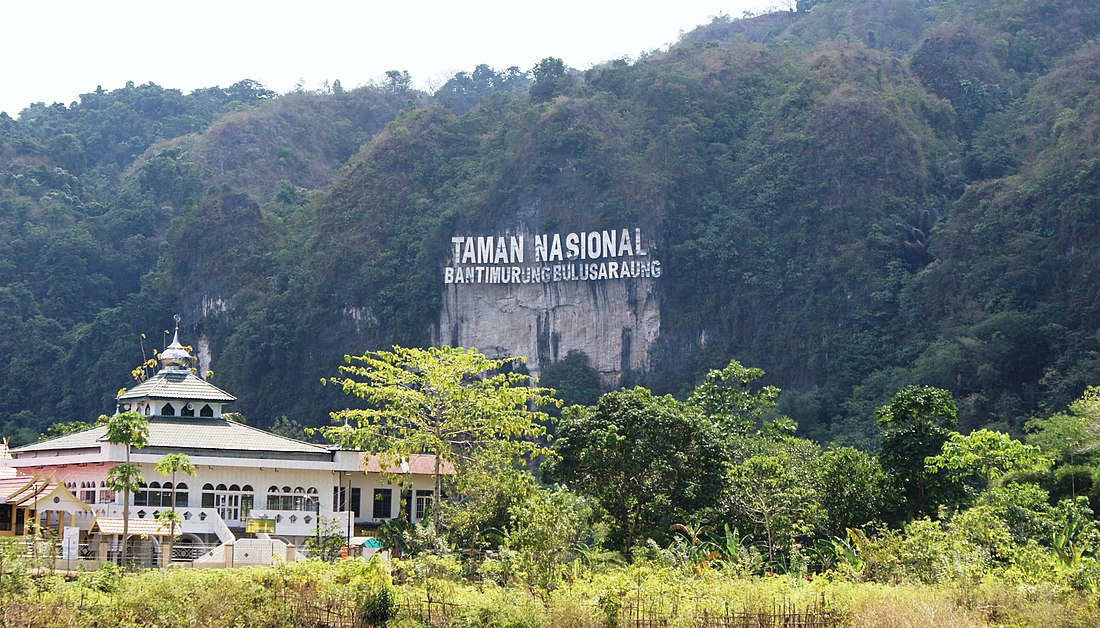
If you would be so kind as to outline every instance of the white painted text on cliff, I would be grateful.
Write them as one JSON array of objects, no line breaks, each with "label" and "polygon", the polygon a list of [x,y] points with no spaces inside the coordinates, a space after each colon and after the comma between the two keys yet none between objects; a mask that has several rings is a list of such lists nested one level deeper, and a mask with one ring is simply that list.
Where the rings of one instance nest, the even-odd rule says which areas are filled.
[{"label": "white painted text on cliff", "polygon": [[458,236],[451,237],[451,261],[444,269],[444,284],[495,284],[611,280],[644,277],[658,278],[661,273],[661,262],[652,256],[648,242],[639,228],[565,233]]}]

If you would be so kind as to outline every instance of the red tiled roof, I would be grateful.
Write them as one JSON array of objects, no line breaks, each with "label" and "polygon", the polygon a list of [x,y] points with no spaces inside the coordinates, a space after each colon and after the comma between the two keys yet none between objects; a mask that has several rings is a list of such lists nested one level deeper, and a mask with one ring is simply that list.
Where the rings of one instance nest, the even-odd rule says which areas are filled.
[{"label": "red tiled roof", "polygon": [[[140,519],[130,518],[128,531],[130,535],[151,536],[173,536],[180,533],[179,526],[172,525],[153,519]],[[92,528],[98,527],[101,533],[109,535],[123,535],[124,518],[97,517]]]},{"label": "red tiled roof", "polygon": [[[386,473],[396,474],[429,475],[434,475],[435,456],[430,454],[414,454],[397,465],[391,465],[384,469]],[[366,473],[383,473],[382,461],[379,455],[362,453],[360,457],[360,466]],[[454,465],[444,460],[441,465],[441,473],[445,475],[455,475]]]}]

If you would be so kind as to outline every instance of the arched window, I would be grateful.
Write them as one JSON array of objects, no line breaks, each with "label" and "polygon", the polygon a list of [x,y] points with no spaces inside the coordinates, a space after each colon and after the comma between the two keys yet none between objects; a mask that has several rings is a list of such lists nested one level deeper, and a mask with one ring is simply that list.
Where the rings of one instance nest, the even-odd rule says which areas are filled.
[{"label": "arched window", "polygon": [[[315,488],[305,489],[301,486],[293,488],[286,486],[281,488],[277,486],[269,486],[266,502],[268,510],[282,510],[309,511],[315,509],[313,502],[316,498],[317,492]],[[245,491],[251,488],[246,486]]]},{"label": "arched window", "polygon": [[145,506],[149,505],[149,494],[147,486],[143,481],[139,490],[133,494],[133,504],[136,506]]},{"label": "arched window", "polygon": [[212,407],[208,404],[204,404],[200,411],[200,417],[213,417],[214,413]]},{"label": "arched window", "polygon": [[165,403],[162,409],[161,414],[165,416],[175,416],[175,410],[174,406],[170,403]]},{"label": "arched window", "polygon": [[189,499],[188,487],[186,483],[181,482],[176,485],[176,507],[187,507]]},{"label": "arched window", "polygon": [[115,499],[115,495],[114,491],[106,487],[105,481],[100,481],[99,486],[99,503],[112,503]]},{"label": "arched window", "polygon": [[215,501],[214,494],[214,488],[212,484],[208,483],[203,486],[202,493],[201,508],[214,508]]}]

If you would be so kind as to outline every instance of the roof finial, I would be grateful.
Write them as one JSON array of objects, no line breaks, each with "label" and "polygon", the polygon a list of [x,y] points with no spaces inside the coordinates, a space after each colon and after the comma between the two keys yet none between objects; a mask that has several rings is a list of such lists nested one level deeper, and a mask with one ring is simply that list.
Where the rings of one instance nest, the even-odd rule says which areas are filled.
[{"label": "roof finial", "polygon": [[164,370],[174,372],[188,372],[190,367],[190,362],[192,358],[191,353],[179,342],[178,335],[179,323],[181,320],[181,315],[177,314],[173,316],[175,323],[175,331],[172,344],[167,347],[160,357],[160,361]]}]

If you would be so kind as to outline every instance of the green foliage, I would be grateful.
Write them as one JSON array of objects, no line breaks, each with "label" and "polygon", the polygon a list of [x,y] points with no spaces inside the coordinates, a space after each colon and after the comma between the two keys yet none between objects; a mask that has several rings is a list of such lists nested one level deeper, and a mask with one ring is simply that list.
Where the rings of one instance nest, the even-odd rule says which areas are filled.
[{"label": "green foliage", "polygon": [[822,536],[829,538],[843,537],[847,528],[862,528],[876,521],[882,521],[896,506],[897,494],[891,478],[873,456],[849,447],[835,447],[825,450],[813,463],[816,480],[815,484],[824,514],[820,527]]},{"label": "green foliage", "polygon": [[926,458],[925,463],[929,471],[934,473],[944,469],[958,472],[964,476],[968,474],[975,475],[981,478],[984,487],[988,487],[992,482],[1010,472],[1042,471],[1050,466],[1050,461],[1042,457],[1038,447],[1024,444],[1011,438],[1006,434],[983,429],[964,436],[953,432],[944,444],[940,454]]},{"label": "green foliage", "polygon": [[904,519],[915,514],[929,514],[935,505],[951,498],[956,488],[945,475],[934,468],[926,467],[925,460],[930,456],[938,455],[949,438],[956,423],[956,406],[949,391],[930,387],[909,386],[897,392],[891,401],[876,411],[877,423],[885,429],[879,450],[879,460],[885,470],[892,474],[900,489],[903,499],[900,516]]},{"label": "green foliage", "polygon": [[1045,454],[1067,464],[1078,462],[1092,462],[1096,458],[1092,455],[1100,448],[1100,387],[1092,386],[1084,391],[1081,397],[1070,404],[1069,412],[1056,414],[1043,418],[1037,417],[1027,423],[1027,440],[1029,444],[1039,447]]},{"label": "green foliage", "polygon": [[81,421],[72,421],[68,422],[56,422],[48,426],[46,430],[39,439],[41,441],[56,438],[63,436],[80,432],[93,427],[91,424]]},{"label": "green foliage", "polygon": [[757,392],[752,391],[753,382],[764,376],[764,370],[757,368],[745,368],[738,360],[733,360],[723,369],[709,371],[688,399],[688,403],[696,406],[720,426],[726,433],[743,435],[756,431],[766,431],[769,427],[764,420],[776,407],[780,390],[774,386],[763,386]]},{"label": "green foliage", "polygon": [[344,528],[338,519],[318,517],[317,532],[314,536],[307,539],[304,546],[312,558],[328,563],[334,562],[341,556],[341,552],[347,542]]},{"label": "green foliage", "polygon": [[815,488],[800,471],[797,463],[780,450],[771,455],[756,455],[732,466],[726,494],[730,509],[762,529],[767,545],[769,561],[774,561],[777,552],[790,547],[797,539],[807,537],[813,533],[824,516]]},{"label": "green foliage", "polygon": [[571,349],[564,358],[541,369],[539,384],[555,390],[555,395],[565,406],[572,405],[590,406],[595,404],[603,390],[598,373],[591,365],[589,356],[582,351]]},{"label": "green foliage", "polygon": [[128,411],[113,415],[109,418],[101,415],[99,421],[107,426],[105,436],[108,443],[127,445],[127,461],[129,457],[129,448],[142,448],[147,444],[149,431],[148,420],[144,415],[134,411]]},{"label": "green foliage", "polygon": [[543,472],[549,477],[592,499],[607,512],[613,524],[611,539],[614,546],[628,550],[648,537],[664,541],[668,536],[668,527],[684,514],[714,504],[721,490],[724,464],[727,458],[723,437],[718,428],[695,409],[668,396],[657,397],[642,387],[604,394],[593,408],[574,406],[564,410],[552,449],[559,458],[546,461]]},{"label": "green foliage", "polygon": [[395,346],[392,351],[373,352],[354,357],[346,356],[338,377],[328,380],[348,394],[364,399],[371,407],[333,412],[332,419],[354,422],[354,428],[332,427],[323,430],[326,437],[341,444],[378,453],[384,469],[391,468],[415,454],[429,453],[435,456],[434,476],[433,519],[436,529],[440,528],[442,465],[454,465],[461,474],[476,454],[490,452],[509,462],[518,456],[535,455],[543,451],[535,439],[544,432],[545,414],[528,407],[553,403],[548,390],[528,385],[529,377],[503,369],[515,359],[489,359],[475,349],[450,348],[409,349]]},{"label": "green foliage", "polygon": [[516,468],[492,457],[482,457],[467,468],[465,473],[455,478],[450,498],[443,503],[442,519],[446,521],[447,537],[451,544],[459,548],[498,549],[504,541],[506,532],[511,524],[513,509],[522,507],[539,490],[536,480],[528,470]]},{"label": "green foliage", "polygon": [[517,555],[515,570],[520,581],[535,590],[546,593],[558,587],[565,575],[564,568],[568,564],[571,550],[581,541],[580,537],[590,527],[591,509],[582,498],[560,489],[541,489],[533,492],[526,500],[513,506],[510,512],[511,518],[505,538],[505,547]]},{"label": "green foliage", "polygon": [[573,83],[573,79],[560,58],[548,57],[542,60],[531,70],[532,82],[529,93],[532,100],[538,102],[545,102],[560,94],[567,91]]}]

